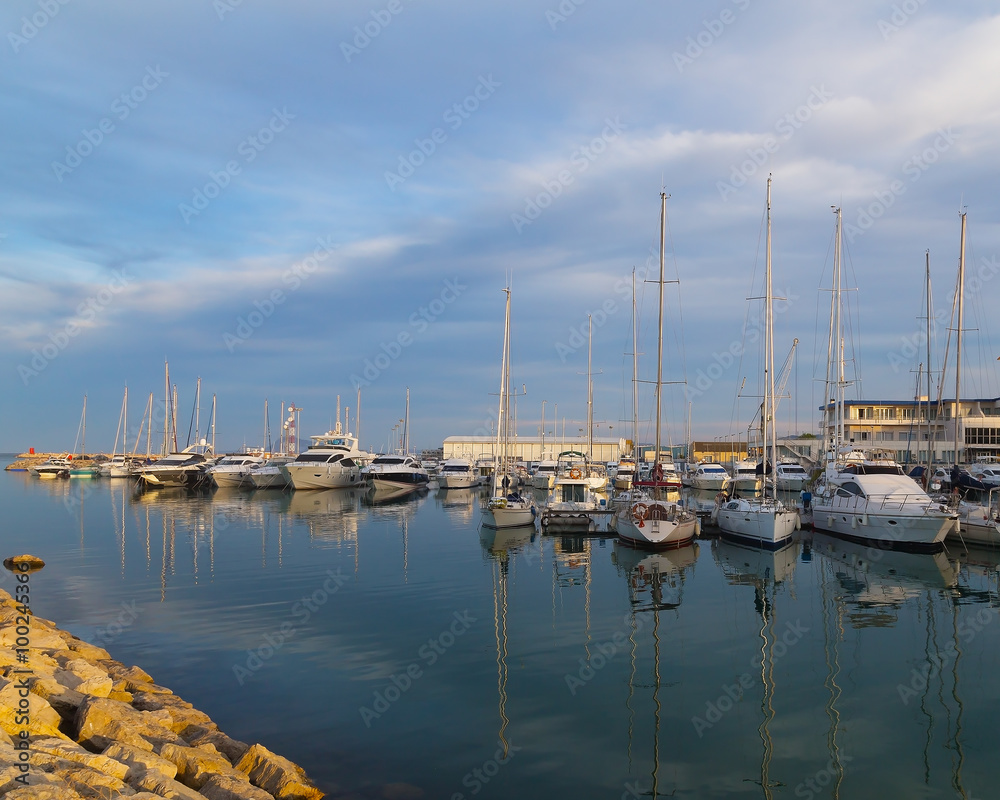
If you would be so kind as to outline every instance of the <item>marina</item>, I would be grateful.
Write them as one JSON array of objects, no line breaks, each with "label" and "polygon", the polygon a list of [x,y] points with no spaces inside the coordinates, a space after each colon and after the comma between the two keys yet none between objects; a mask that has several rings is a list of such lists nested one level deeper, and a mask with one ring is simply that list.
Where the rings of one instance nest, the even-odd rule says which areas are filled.
[{"label": "marina", "polygon": [[[38,480],[27,473],[7,472],[0,490],[11,527],[48,565],[33,576],[33,611],[127,663],[135,663],[210,716],[234,739],[257,742],[301,765],[327,796],[376,798],[480,796],[689,797],[812,797],[989,796],[1000,771],[988,745],[995,708],[990,667],[1000,652],[1000,626],[995,625],[1000,551],[949,547],[933,555],[869,548],[804,529],[775,552],[724,541],[705,523],[691,545],[659,552],[624,546],[612,533],[584,530],[544,533],[536,526],[494,529],[480,525],[490,488],[430,489],[384,502],[359,489],[250,492],[226,489],[137,492],[124,480]],[[677,497],[704,515],[712,499],[686,493]]]}]

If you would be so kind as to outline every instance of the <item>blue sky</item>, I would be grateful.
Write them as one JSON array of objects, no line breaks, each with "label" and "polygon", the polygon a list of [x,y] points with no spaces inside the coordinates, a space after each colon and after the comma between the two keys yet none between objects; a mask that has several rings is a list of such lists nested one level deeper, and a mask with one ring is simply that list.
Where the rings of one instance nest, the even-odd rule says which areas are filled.
[{"label": "blue sky", "polygon": [[[630,428],[631,270],[657,269],[660,190],[669,193],[668,285],[665,378],[708,389],[665,388],[664,416],[674,443],[684,440],[688,410],[696,439],[746,430],[756,387],[757,349],[730,363],[723,351],[738,351],[762,274],[765,177],[771,172],[775,291],[789,299],[775,322],[779,365],[797,336],[796,362],[780,414],[781,429],[815,430],[825,359],[835,205],[843,206],[854,345],[865,397],[911,398],[922,351],[924,251],[930,250],[935,312],[943,312],[931,359],[939,370],[958,259],[960,206],[968,208],[967,266],[981,275],[967,293],[963,395],[999,395],[989,317],[1000,287],[997,169],[1000,156],[1000,19],[991,3],[725,2],[690,4],[518,1],[493,6],[426,0],[352,2],[11,0],[0,12],[4,134],[0,227],[2,450],[71,449],[87,393],[88,449],[112,447],[124,385],[129,385],[133,432],[148,392],[163,397],[163,363],[169,359],[184,439],[198,376],[202,379],[202,428],[214,393],[220,449],[259,442],[265,397],[276,429],[280,402],[299,404],[304,435],[325,431],[335,416],[337,394],[354,415],[358,379],[362,386],[362,445],[383,447],[411,389],[411,444],[435,447],[447,435],[481,431],[496,414],[505,283],[512,279],[512,382],[527,389],[518,411],[520,433],[537,433],[542,405],[577,431],[586,418],[587,349],[577,334],[594,314],[594,394],[598,436]],[[640,285],[640,372],[655,374],[656,286]],[[642,418],[650,419],[650,390],[642,388]]]}]

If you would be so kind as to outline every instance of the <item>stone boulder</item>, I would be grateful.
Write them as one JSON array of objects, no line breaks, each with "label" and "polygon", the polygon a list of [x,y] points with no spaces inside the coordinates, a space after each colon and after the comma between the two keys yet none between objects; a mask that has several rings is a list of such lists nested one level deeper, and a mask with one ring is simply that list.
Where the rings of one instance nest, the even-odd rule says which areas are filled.
[{"label": "stone boulder", "polygon": [[[18,735],[21,730],[27,729],[33,737],[69,738],[59,729],[62,719],[58,712],[43,698],[29,692],[27,698],[20,697],[20,691],[15,682],[11,682],[0,688],[0,729],[12,736]],[[23,715],[19,713],[22,701],[27,703],[29,720],[26,729],[24,723],[18,721]]]},{"label": "stone boulder", "polygon": [[174,763],[152,752],[115,741],[104,750],[103,755],[126,766],[132,775],[137,775],[147,771],[158,771],[166,777],[172,779],[176,777],[178,767]]},{"label": "stone boulder", "polygon": [[278,800],[318,800],[325,795],[307,779],[303,770],[289,760],[275,754],[260,744],[253,744],[236,765],[236,769],[247,774],[251,783],[263,789]]},{"label": "stone boulder", "polygon": [[264,790],[249,784],[243,775],[244,780],[238,780],[226,775],[213,775],[202,787],[200,792],[208,800],[273,800],[272,796]]},{"label": "stone boulder", "polygon": [[160,748],[159,755],[176,765],[177,769],[176,779],[189,787],[199,790],[214,774],[222,774],[249,783],[246,775],[242,772],[237,771],[225,757],[214,750],[167,744]]},{"label": "stone boulder", "polygon": [[199,725],[189,725],[180,732],[180,737],[193,747],[213,746],[216,751],[222,753],[233,765],[239,761],[249,748],[248,744],[234,739],[215,728],[209,728]]},{"label": "stone boulder", "polygon": [[135,790],[149,792],[161,798],[168,798],[168,800],[205,800],[203,795],[179,782],[163,775],[155,770],[152,770],[128,777],[129,785]]},{"label": "stone boulder", "polygon": [[151,750],[164,743],[184,744],[183,740],[166,727],[130,706],[115,700],[88,696],[79,707],[74,723],[77,741],[98,753],[117,740],[143,749]]}]

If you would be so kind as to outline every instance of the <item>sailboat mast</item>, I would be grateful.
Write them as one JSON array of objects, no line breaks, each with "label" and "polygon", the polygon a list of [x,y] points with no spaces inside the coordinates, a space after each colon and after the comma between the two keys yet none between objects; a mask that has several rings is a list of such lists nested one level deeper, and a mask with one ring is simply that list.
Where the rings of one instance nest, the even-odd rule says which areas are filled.
[{"label": "sailboat mast", "polygon": [[506,296],[504,330],[504,334],[502,350],[500,388],[496,437],[496,445],[494,461],[494,492],[495,494],[504,469],[507,456],[506,415],[507,409],[509,382],[508,368],[509,360],[509,330],[510,308],[510,289],[505,287],[504,291]]},{"label": "sailboat mast", "polygon": [[165,456],[168,452],[171,415],[171,405],[169,375],[169,366],[167,361],[165,361],[165,414],[163,439],[161,455]]},{"label": "sailboat mast", "polygon": [[[123,454],[127,453],[127,417],[128,395],[128,390],[126,385],[124,392],[123,411],[123,435],[122,439],[123,445]],[[117,436],[116,438],[116,446],[117,444]]]},{"label": "sailboat mast", "polygon": [[409,389],[407,386],[406,393],[406,399],[404,419],[403,440],[403,455],[409,454],[408,424],[409,422]]},{"label": "sailboat mast", "polygon": [[[772,463],[775,463],[776,440],[773,410],[775,385],[774,372],[774,357],[772,315],[773,296],[772,289],[771,205],[770,197],[771,183],[770,175],[767,181],[766,214],[767,218],[766,223],[765,330],[765,389],[762,443],[764,447],[762,473],[766,485],[767,482],[768,447],[770,450]],[[775,471],[772,467],[770,484],[774,494]]]},{"label": "sailboat mast", "polygon": [[87,395],[85,394],[84,398],[81,425],[81,433],[82,437],[81,442],[81,458],[85,458],[85,453],[86,449],[85,445],[86,425],[86,417]]},{"label": "sailboat mast", "polygon": [[632,299],[633,357],[632,401],[633,409],[633,424],[632,428],[633,456],[636,462],[634,469],[638,469],[639,455],[638,424],[638,401],[637,382],[638,378],[637,367],[637,324],[635,280],[636,278],[635,269],[632,270]]},{"label": "sailboat mast", "polygon": [[654,464],[659,464],[661,431],[661,406],[662,372],[663,328],[664,263],[665,249],[665,225],[666,203],[667,196],[665,192],[661,192],[661,221],[659,259],[659,278],[658,282],[659,296],[658,338],[657,357],[657,378],[655,391],[656,405]]},{"label": "sailboat mast", "polygon": [[929,483],[931,474],[930,470],[932,461],[932,447],[930,413],[931,381],[931,289],[929,259],[929,249],[925,254],[926,330],[927,363],[926,384],[927,391],[926,402],[927,457],[925,476],[925,488]]},{"label": "sailboat mast", "polygon": [[588,315],[588,417],[588,448],[587,455],[588,459],[593,459],[593,403],[592,370],[591,366],[592,362],[592,315]]},{"label": "sailboat mast", "polygon": [[956,365],[955,388],[954,421],[954,464],[958,465],[960,461],[959,421],[960,413],[960,383],[962,336],[964,325],[964,283],[965,261],[966,212],[962,211],[961,216],[961,231],[957,294],[958,304],[958,321],[956,335]]}]

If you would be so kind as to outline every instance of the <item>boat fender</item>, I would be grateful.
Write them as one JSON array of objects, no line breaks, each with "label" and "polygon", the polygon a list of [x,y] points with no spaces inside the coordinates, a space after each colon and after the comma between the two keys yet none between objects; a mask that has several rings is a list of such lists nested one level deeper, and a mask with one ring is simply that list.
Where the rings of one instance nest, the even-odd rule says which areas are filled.
[{"label": "boat fender", "polygon": [[797,531],[801,530],[801,518],[797,516],[796,517],[794,529]]},{"label": "boat fender", "polygon": [[852,515],[851,520],[851,525],[852,529],[856,529],[858,525],[858,518],[856,515]]},{"label": "boat fender", "polygon": [[834,522],[834,518],[831,514],[828,517],[828,525],[832,530]]},{"label": "boat fender", "polygon": [[866,526],[869,524],[868,515],[866,514],[861,517],[860,522],[861,526]]}]

